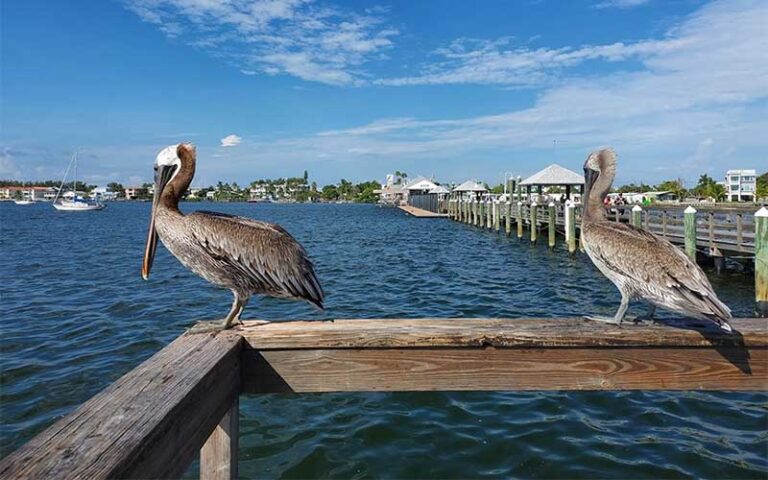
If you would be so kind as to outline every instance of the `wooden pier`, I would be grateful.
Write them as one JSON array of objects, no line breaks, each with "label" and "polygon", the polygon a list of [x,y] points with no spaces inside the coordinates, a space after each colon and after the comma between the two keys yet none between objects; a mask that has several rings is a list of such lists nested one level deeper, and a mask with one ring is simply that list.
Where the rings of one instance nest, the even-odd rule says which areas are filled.
[{"label": "wooden pier", "polygon": [[447,218],[450,216],[446,213],[438,213],[422,209],[409,205],[401,205],[397,207],[404,211],[410,215],[421,218]]},{"label": "wooden pier", "polygon": [[76,478],[173,478],[181,476],[199,456],[201,479],[237,478],[239,398],[240,393],[368,392],[373,391],[556,390],[768,390],[768,319],[736,319],[731,323],[738,333],[730,336],[715,328],[703,329],[694,324],[610,326],[573,318],[549,319],[381,319],[292,322],[246,321],[244,326],[217,334],[183,335],[0,462],[0,479]]}]

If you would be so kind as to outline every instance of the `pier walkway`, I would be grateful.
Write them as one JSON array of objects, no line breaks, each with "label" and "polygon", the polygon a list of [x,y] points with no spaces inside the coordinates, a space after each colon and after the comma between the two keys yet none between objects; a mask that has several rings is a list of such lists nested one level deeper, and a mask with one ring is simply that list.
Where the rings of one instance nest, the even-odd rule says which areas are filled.
[{"label": "pier walkway", "polygon": [[408,205],[401,205],[397,207],[413,216],[421,218],[447,218],[449,217],[448,213],[439,213],[433,212],[415,207]]}]

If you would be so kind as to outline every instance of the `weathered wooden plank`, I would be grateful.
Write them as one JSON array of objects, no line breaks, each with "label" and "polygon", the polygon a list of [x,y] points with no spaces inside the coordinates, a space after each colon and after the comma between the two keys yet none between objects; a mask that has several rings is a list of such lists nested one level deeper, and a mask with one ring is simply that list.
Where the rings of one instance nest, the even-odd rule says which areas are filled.
[{"label": "weathered wooden plank", "polygon": [[240,391],[240,351],[242,340],[237,334],[227,332],[216,336],[206,335],[182,336],[0,462],[0,478],[61,479],[72,478],[89,479],[112,478],[167,478],[180,476],[199,452],[200,448]]},{"label": "weathered wooden plank", "polygon": [[[280,322],[246,321],[244,326],[237,329],[251,348],[260,349],[384,348],[449,347],[472,347],[485,346],[508,347],[710,347],[714,345],[723,347],[744,345],[749,348],[768,348],[768,319],[734,319],[732,324],[740,335],[728,335],[716,327],[710,328],[706,323],[693,320],[687,324],[679,324],[680,328],[664,325],[634,325],[630,323],[620,327],[574,318],[522,319],[457,319],[349,319],[329,321],[300,321]],[[702,326],[702,331],[690,329],[698,325]]]},{"label": "weathered wooden plank", "polygon": [[206,441],[200,452],[200,480],[230,480],[238,478],[239,419],[239,398],[235,397],[234,402]]},{"label": "weathered wooden plank", "polygon": [[728,390],[764,390],[768,385],[768,349],[755,349],[750,352],[751,374],[743,373],[744,366],[733,360],[744,353],[736,349],[723,350],[690,348],[665,349],[647,348],[579,348],[571,349],[553,348],[531,349],[518,348],[410,349],[350,349],[257,351],[246,347],[243,351],[244,371],[251,373],[244,380],[244,390],[250,392],[296,392],[421,391],[533,390],[682,390],[705,389]]}]

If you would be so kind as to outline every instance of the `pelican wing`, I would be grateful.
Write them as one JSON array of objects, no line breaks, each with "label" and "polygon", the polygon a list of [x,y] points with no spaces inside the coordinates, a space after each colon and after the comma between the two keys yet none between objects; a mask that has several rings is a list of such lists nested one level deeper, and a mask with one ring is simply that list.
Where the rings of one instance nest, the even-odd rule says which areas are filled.
[{"label": "pelican wing", "polygon": [[589,226],[591,239],[590,248],[604,265],[617,273],[632,280],[634,285],[642,285],[643,289],[654,290],[667,301],[689,312],[725,320],[731,317],[730,309],[718,299],[709,281],[703,271],[680,250],[668,241],[652,233],[630,225],[610,222],[600,222]]},{"label": "pelican wing", "polygon": [[194,239],[212,256],[236,269],[254,284],[270,295],[305,299],[323,309],[324,293],[314,271],[314,267],[303,247],[288,232],[278,225],[242,217],[213,212],[197,211],[186,216],[187,221],[191,224]]}]

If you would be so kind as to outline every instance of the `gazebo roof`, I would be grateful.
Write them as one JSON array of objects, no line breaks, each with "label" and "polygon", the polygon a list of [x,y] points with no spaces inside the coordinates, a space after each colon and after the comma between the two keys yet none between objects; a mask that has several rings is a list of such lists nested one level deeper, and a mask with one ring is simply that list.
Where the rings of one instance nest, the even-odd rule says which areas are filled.
[{"label": "gazebo roof", "polygon": [[445,187],[441,185],[439,185],[434,188],[430,190],[430,193],[435,194],[445,194],[450,193],[450,190]]},{"label": "gazebo roof", "polygon": [[480,183],[475,180],[468,180],[452,190],[455,192],[483,192],[487,191],[484,185]]},{"label": "gazebo roof", "polygon": [[584,184],[584,177],[579,174],[556,164],[553,164],[527,178],[521,182],[521,185],[580,185]]}]

